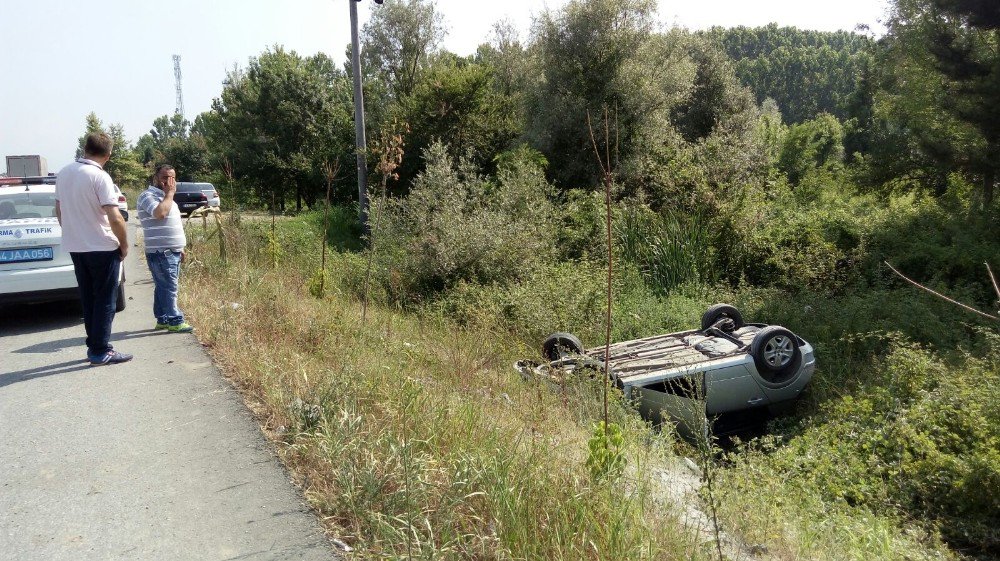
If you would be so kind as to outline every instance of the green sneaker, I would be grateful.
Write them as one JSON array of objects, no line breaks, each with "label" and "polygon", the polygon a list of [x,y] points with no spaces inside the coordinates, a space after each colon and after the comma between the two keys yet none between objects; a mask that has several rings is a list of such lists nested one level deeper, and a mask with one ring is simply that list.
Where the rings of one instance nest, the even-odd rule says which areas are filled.
[{"label": "green sneaker", "polygon": [[169,324],[164,324],[157,322],[155,325],[154,329],[157,330],[165,330],[169,328]]},{"label": "green sneaker", "polygon": [[175,325],[169,325],[165,328],[170,332],[177,333],[188,333],[194,330],[193,326],[185,322]]}]

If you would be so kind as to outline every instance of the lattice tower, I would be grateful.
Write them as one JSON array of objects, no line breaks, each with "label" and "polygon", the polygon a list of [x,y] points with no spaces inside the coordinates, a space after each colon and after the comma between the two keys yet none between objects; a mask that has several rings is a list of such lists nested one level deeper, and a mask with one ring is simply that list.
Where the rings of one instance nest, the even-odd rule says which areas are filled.
[{"label": "lattice tower", "polygon": [[182,90],[182,78],[180,64],[181,57],[178,55],[173,55],[175,81],[176,89],[176,102],[175,113],[180,114],[183,118],[184,114],[184,108]]}]

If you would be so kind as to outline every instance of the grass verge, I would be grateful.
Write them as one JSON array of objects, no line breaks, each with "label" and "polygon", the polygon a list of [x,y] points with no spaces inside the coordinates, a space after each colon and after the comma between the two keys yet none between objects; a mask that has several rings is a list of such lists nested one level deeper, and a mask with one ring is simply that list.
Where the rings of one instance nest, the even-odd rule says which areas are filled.
[{"label": "grass verge", "polygon": [[[670,437],[655,432],[621,406],[614,409],[614,420],[623,426],[628,469],[622,477],[594,482],[585,466],[589,429],[599,416],[598,385],[583,379],[556,390],[522,381],[510,366],[525,350],[490,331],[461,329],[440,318],[404,316],[388,309],[369,309],[368,322],[362,324],[359,304],[334,292],[322,301],[310,297],[306,288],[309,267],[257,268],[260,236],[248,227],[227,231],[228,265],[221,264],[209,243],[198,247],[184,278],[183,303],[218,364],[243,390],[311,504],[316,508],[331,533],[356,548],[358,558],[471,559],[707,559],[705,537],[691,533],[657,495],[652,466],[658,466],[672,454]],[[330,270],[344,272],[354,255],[334,255]],[[301,225],[282,225],[289,237]]]},{"label": "grass verge", "polygon": [[[269,224],[232,223],[225,233],[228,262],[219,260],[215,242],[198,242],[182,291],[185,306],[218,363],[245,393],[305,494],[333,535],[357,548],[356,558],[480,559],[712,559],[714,548],[704,531],[686,526],[683,513],[664,498],[660,479],[676,445],[670,435],[654,431],[615,399],[612,420],[623,426],[628,467],[619,479],[594,481],[586,469],[587,441],[599,416],[599,386],[586,379],[555,388],[523,382],[510,367],[514,360],[535,353],[519,342],[518,327],[529,310],[505,309],[498,323],[477,298],[444,300],[409,315],[387,306],[372,306],[364,323],[356,296],[364,259],[351,251],[329,255],[330,289],[322,300],[311,297],[306,285],[318,265],[318,240],[313,219],[280,221],[277,234],[283,248],[277,268],[268,250]],[[719,468],[715,499],[721,519],[766,559],[955,559],[936,533],[889,510],[836,500],[805,470],[793,471],[788,463],[810,455],[809,431],[798,427],[786,434],[786,441],[750,450]],[[698,312],[705,302],[721,299],[717,290],[691,288],[665,299],[626,292],[618,333],[637,336]],[[752,290],[723,297],[758,312],[764,295]],[[540,285],[538,295],[567,293],[561,286]],[[569,274],[559,278],[578,287],[582,279]],[[467,316],[461,326],[452,321],[456,310]],[[520,298],[535,301],[530,283]],[[844,458],[830,457],[821,467],[835,466]],[[583,302],[581,316],[595,304]],[[817,421],[815,435],[827,431]]]}]

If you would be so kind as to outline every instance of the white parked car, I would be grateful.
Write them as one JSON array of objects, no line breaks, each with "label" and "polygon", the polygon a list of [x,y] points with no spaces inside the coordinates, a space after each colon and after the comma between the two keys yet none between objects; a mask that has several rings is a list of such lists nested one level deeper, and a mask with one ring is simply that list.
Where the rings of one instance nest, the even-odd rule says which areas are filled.
[{"label": "white parked car", "polygon": [[114,188],[118,196],[118,208],[124,219],[127,222],[129,218],[127,198],[124,193],[117,185],[114,185]]},{"label": "white parked car", "polygon": [[[61,228],[55,213],[55,195],[54,176],[29,178],[0,178],[0,304],[65,300],[78,300],[79,296],[71,255],[61,249]],[[120,276],[116,312],[125,309],[124,270],[122,266]]]},{"label": "white parked car", "polygon": [[204,184],[209,186],[210,190],[206,188],[206,194],[208,197],[208,206],[211,207],[219,208],[221,203],[221,199],[219,194],[214,185],[210,184]]}]

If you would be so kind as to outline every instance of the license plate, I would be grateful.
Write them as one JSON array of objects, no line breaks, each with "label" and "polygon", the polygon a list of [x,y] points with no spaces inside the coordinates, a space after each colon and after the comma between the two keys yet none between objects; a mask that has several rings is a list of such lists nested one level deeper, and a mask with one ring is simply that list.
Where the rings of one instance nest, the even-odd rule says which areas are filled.
[{"label": "license plate", "polygon": [[54,260],[54,252],[52,247],[42,247],[40,248],[14,249],[0,250],[0,263],[9,263]]},{"label": "license plate", "polygon": [[181,206],[184,208],[194,207],[197,206],[197,203],[183,203]]}]

